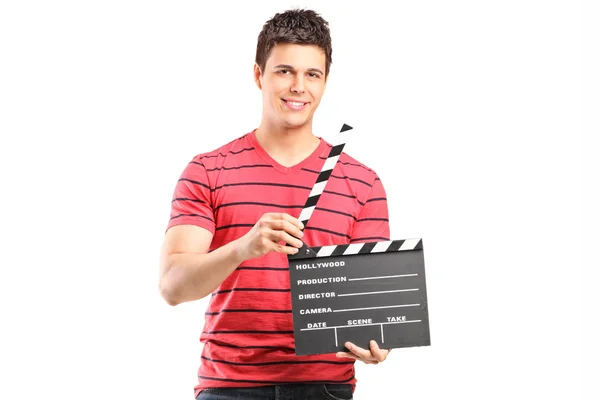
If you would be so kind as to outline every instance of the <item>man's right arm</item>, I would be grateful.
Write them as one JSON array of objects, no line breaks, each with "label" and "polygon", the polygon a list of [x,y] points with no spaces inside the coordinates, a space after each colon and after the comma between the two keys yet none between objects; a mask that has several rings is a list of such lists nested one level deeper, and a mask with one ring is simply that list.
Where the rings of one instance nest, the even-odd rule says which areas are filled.
[{"label": "man's right arm", "polygon": [[302,245],[302,241],[297,238],[303,237],[303,226],[299,220],[286,213],[265,213],[246,235],[208,253],[214,235],[209,231],[198,226],[184,224],[171,227],[166,233],[160,256],[160,273],[159,286],[161,294],[168,304],[174,305],[203,298],[212,292],[244,261],[261,256],[271,251],[287,254],[295,254]]},{"label": "man's right arm", "polygon": [[236,269],[241,263],[240,253],[236,249],[236,243],[232,242],[209,253],[208,251],[213,237],[212,233],[205,229],[194,225],[180,225],[170,228],[166,233],[160,256],[160,272],[159,287],[162,296],[168,304],[174,306],[178,304],[203,298],[214,291],[228,275]]}]

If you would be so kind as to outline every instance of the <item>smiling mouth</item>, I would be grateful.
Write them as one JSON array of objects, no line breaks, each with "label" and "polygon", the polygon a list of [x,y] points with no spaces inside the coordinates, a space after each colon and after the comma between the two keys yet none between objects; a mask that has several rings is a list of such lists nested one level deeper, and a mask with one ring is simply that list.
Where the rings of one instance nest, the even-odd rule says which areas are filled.
[{"label": "smiling mouth", "polygon": [[302,102],[289,100],[283,99],[282,100],[290,109],[295,110],[300,110],[304,109],[308,102]]}]

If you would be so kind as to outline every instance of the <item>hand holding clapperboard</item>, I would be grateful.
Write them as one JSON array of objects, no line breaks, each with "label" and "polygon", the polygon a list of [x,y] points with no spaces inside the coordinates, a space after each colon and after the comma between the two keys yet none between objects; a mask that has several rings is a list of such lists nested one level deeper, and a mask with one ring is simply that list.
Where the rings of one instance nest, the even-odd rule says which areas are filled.
[{"label": "hand holding clapperboard", "polygon": [[[423,346],[430,346],[430,336],[422,239],[398,240],[314,247],[302,246],[296,254],[288,256],[296,355],[324,354],[347,350],[343,344],[348,341],[368,350],[370,340],[376,340],[381,348],[393,348]],[[325,187],[342,151],[352,127],[344,124],[317,179],[299,218],[305,228]]]}]

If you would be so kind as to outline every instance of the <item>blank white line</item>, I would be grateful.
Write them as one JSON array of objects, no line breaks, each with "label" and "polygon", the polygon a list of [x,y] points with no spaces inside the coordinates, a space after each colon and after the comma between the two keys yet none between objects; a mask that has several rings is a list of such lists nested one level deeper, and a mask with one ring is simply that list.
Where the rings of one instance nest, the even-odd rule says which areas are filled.
[{"label": "blank white line", "polygon": [[[326,327],[310,328],[306,328],[300,329],[301,331],[320,330],[328,329],[349,328],[365,326],[381,325],[392,324],[397,324],[410,323],[421,322],[421,320],[410,320],[408,321],[386,322],[380,323],[362,324],[352,325],[338,326]],[[337,339],[337,335],[336,333],[336,337]]]},{"label": "blank white line", "polygon": [[376,294],[385,293],[404,292],[413,291],[417,291],[420,289],[416,288],[411,289],[394,290],[384,291],[369,292],[359,293],[341,294],[337,294],[337,297],[352,296],[363,295]]},{"label": "blank white line", "polygon": [[417,303],[415,304],[398,305],[390,306],[371,307],[365,308],[344,309],[340,310],[333,310],[333,312],[345,312],[349,311],[368,310],[378,309],[395,308],[418,306],[421,304]]},{"label": "blank white line", "polygon": [[384,337],[383,328],[383,324],[380,324],[381,330],[382,339],[382,343],[384,343]]},{"label": "blank white line", "polygon": [[337,347],[338,345],[337,330],[337,328],[334,328],[335,336],[335,343]]},{"label": "blank white line", "polygon": [[403,275],[383,276],[375,277],[357,278],[347,279],[350,281],[362,280],[379,279],[383,279],[400,277],[417,276],[419,275],[417,274],[405,274]]}]

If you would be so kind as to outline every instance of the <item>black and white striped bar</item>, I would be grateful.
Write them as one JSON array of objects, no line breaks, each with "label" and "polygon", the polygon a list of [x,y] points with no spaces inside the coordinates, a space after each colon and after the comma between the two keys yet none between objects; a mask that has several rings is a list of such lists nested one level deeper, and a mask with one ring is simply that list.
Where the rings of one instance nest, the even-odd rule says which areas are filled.
[{"label": "black and white striped bar", "polygon": [[[290,281],[296,355],[324,354],[347,350],[343,344],[348,341],[368,350],[370,340],[376,340],[381,348],[413,347],[430,345],[428,308],[422,238],[309,247],[305,244],[296,255],[289,255]],[[306,227],[312,214],[345,145],[352,127],[344,124],[301,213],[299,218]]]},{"label": "black and white striped bar", "polygon": [[358,243],[352,244],[311,247],[311,250],[315,253],[314,257],[324,257],[344,255],[364,254],[388,252],[405,251],[418,249],[422,249],[422,239],[406,239],[402,240],[385,241],[366,243]]},{"label": "black and white striped bar", "polygon": [[321,170],[305,204],[298,219],[306,226],[326,185],[347,141],[350,134],[353,128],[347,124],[343,124],[339,134],[330,140],[332,143],[332,147],[328,156]]}]

